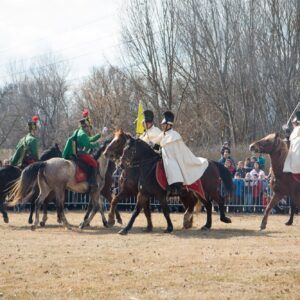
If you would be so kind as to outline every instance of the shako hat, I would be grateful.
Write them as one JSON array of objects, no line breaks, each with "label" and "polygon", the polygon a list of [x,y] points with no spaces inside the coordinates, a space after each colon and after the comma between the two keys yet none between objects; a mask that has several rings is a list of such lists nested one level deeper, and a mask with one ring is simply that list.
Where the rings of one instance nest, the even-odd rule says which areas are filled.
[{"label": "shako hat", "polygon": [[166,124],[173,125],[175,116],[174,115],[171,111],[167,111],[163,113],[164,118],[161,123],[162,124]]},{"label": "shako hat", "polygon": [[143,112],[144,116],[144,120],[142,121],[147,122],[153,122],[154,118],[154,114],[153,111],[150,110],[146,110]]}]

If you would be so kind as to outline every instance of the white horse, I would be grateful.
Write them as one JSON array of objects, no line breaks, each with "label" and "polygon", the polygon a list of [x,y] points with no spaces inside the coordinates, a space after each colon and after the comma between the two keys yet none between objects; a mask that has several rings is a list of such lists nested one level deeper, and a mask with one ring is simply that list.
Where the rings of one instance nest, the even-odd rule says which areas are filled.
[{"label": "white horse", "polygon": [[[62,158],[53,158],[44,162],[36,162],[24,169],[19,180],[15,184],[8,202],[6,204],[9,206],[14,206],[20,203],[25,203],[33,196],[34,192],[33,188],[37,181],[39,189],[39,195],[36,200],[35,213],[35,221],[32,230],[33,230],[39,225],[39,211],[44,201],[51,192],[53,192],[57,200],[57,208],[64,226],[70,229],[71,228],[65,216],[64,212],[65,190],[68,189],[80,193],[90,193],[90,201],[92,201],[94,207],[98,207],[102,217],[103,225],[107,228],[107,222],[103,210],[103,197],[100,193],[105,183],[105,176],[109,161],[102,154],[98,160],[99,170],[97,177],[98,188],[91,192],[87,181],[78,183],[75,178],[76,172],[76,163]],[[90,223],[97,210],[94,209],[92,214],[80,225],[83,227]]]}]

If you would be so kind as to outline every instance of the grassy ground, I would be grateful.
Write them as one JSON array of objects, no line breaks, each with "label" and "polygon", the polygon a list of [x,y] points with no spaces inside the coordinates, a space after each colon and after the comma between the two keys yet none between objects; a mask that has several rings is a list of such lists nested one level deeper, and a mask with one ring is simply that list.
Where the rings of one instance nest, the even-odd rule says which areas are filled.
[{"label": "grassy ground", "polygon": [[[101,225],[99,215],[90,228],[80,232],[76,227],[71,231],[66,230],[56,224],[55,213],[50,213],[47,227],[32,232],[27,224],[27,213],[10,214],[10,225],[0,223],[0,295],[5,299],[17,298],[28,299],[34,298],[45,299],[198,299],[300,299],[300,218],[296,216],[295,225],[291,227],[284,226],[287,216],[270,215],[267,232],[258,232],[261,216],[251,215],[232,215],[233,224],[222,224],[214,214],[212,231],[203,232],[198,229],[204,222],[204,214],[195,215],[195,227],[189,230],[181,230],[182,214],[171,214],[175,229],[174,234],[164,234],[165,222],[162,214],[153,213],[154,232],[149,234],[142,232],[146,219],[142,216],[138,217],[135,227],[127,237],[116,234],[121,227],[106,229]],[[79,224],[83,216],[83,212],[67,213],[68,220],[75,225]],[[126,223],[129,218],[129,213],[122,213],[123,219]]]}]

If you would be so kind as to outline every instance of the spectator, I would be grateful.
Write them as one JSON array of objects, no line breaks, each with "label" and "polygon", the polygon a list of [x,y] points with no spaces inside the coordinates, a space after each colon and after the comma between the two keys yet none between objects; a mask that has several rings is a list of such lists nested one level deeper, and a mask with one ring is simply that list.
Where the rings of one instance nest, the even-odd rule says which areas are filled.
[{"label": "spectator", "polygon": [[228,169],[232,176],[233,178],[234,176],[236,172],[236,171],[233,165],[231,160],[230,159],[226,159],[224,166]]},{"label": "spectator", "polygon": [[249,157],[247,157],[244,163],[244,168],[247,174],[249,172],[253,169],[253,167],[251,163],[251,161]]},{"label": "spectator", "polygon": [[247,173],[245,168],[244,167],[243,161],[239,161],[237,165],[236,173],[238,173],[240,177],[241,178],[245,178],[246,173]]},{"label": "spectator", "polygon": [[252,189],[253,185],[250,173],[246,173],[244,183],[244,211],[247,212],[251,212],[252,200]]},{"label": "spectator", "polygon": [[255,162],[257,162],[257,160],[255,156],[252,156],[250,160],[250,166],[253,170]]},{"label": "spectator", "polygon": [[225,141],[222,147],[220,153],[221,151],[221,156],[222,158],[226,149],[229,154],[230,156],[231,152],[230,147],[230,143],[229,141]]},{"label": "spectator", "polygon": [[225,165],[225,163],[227,159],[231,160],[233,166],[235,166],[235,164],[233,160],[230,156],[230,152],[229,154],[228,150],[225,150],[223,155],[222,157],[218,162],[224,165]]},{"label": "spectator", "polygon": [[257,153],[257,157],[256,157],[258,164],[259,162],[260,168],[260,169],[264,171],[265,170],[265,166],[266,160],[264,156],[260,153]]},{"label": "spectator", "polygon": [[241,205],[244,201],[244,185],[244,180],[243,180],[238,172],[236,172],[233,180],[234,188],[234,204],[238,205],[237,206],[235,209],[235,212],[239,205]]},{"label": "spectator", "polygon": [[254,164],[254,168],[250,173],[251,177],[253,178],[255,174],[258,177],[256,178],[260,177],[261,179],[263,175],[264,179],[266,177],[264,171],[260,169],[260,166],[258,162],[255,162]]},{"label": "spectator", "polygon": [[261,178],[260,180],[257,174],[254,174],[253,177],[253,185],[252,192],[253,202],[252,202],[255,207],[255,211],[256,211],[259,209],[256,207],[261,205],[260,200],[261,199],[262,183]]}]

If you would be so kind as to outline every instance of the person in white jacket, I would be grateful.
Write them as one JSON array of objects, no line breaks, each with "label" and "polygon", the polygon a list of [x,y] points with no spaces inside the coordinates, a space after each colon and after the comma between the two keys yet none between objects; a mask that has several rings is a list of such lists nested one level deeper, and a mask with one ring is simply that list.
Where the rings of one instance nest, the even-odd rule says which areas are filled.
[{"label": "person in white jacket", "polygon": [[155,144],[160,144],[162,151],[162,157],[167,179],[169,187],[168,188],[168,195],[174,196],[179,195],[182,185],[189,185],[195,182],[201,177],[208,166],[208,160],[201,157],[196,157],[184,143],[179,133],[173,129],[174,115],[172,112],[168,111],[163,114],[164,118],[161,124],[164,131],[159,136],[151,141]]},{"label": "person in white jacket", "polygon": [[139,138],[146,142],[147,144],[154,145],[153,140],[157,138],[161,133],[162,132],[158,127],[154,126],[154,115],[152,111],[150,110],[145,110],[143,114],[144,114],[144,118],[143,123],[145,130],[145,131]]},{"label": "person in white jacket", "polygon": [[289,151],[284,164],[283,172],[300,173],[300,112],[299,110],[296,114],[296,118],[293,120],[293,124],[294,128],[289,138],[290,142],[290,144]]}]

